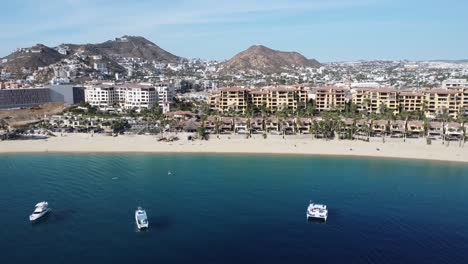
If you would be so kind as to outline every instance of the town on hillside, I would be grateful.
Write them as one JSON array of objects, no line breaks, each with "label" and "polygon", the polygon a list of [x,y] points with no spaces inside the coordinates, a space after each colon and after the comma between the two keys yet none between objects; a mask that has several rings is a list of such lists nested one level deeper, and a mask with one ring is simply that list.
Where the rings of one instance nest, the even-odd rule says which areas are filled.
[{"label": "town on hillside", "polygon": [[285,137],[298,134],[309,134],[314,138],[367,140],[371,137],[427,138],[428,144],[433,140],[465,142],[468,113],[468,61],[366,61],[321,63],[295,52],[278,51],[259,45],[253,46],[224,62],[182,58],[170,53],[142,37],[124,36],[99,44],[63,44],[56,47],[49,47],[39,44],[30,48],[21,48],[0,60],[0,135],[2,139],[45,138],[63,133],[103,133],[111,135],[128,134],[170,135],[175,139],[180,131],[193,133],[193,138],[209,139],[210,135],[231,134],[275,136]]}]

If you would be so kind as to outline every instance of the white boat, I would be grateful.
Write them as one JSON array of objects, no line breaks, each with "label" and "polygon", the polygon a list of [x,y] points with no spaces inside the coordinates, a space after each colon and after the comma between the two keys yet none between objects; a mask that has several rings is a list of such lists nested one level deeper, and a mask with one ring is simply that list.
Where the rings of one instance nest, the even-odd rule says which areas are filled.
[{"label": "white boat", "polygon": [[44,201],[35,205],[35,209],[31,215],[29,217],[30,221],[32,222],[37,220],[44,216],[49,212],[52,210],[48,207],[48,202]]},{"label": "white boat", "polygon": [[309,218],[316,219],[322,219],[327,222],[328,212],[326,205],[320,204],[315,204],[311,202],[310,201],[309,207],[308,205],[306,216],[307,214],[307,219],[311,219]]},{"label": "white boat", "polygon": [[148,228],[149,227],[149,223],[147,217],[146,211],[140,207],[139,206],[135,212],[135,219],[138,229]]}]

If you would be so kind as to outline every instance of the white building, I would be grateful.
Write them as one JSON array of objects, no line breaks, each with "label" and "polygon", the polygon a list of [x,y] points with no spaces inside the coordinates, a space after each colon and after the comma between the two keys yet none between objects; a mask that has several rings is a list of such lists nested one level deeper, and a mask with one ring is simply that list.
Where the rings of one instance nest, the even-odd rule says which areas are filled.
[{"label": "white building", "polygon": [[108,69],[107,71],[107,65],[104,63],[96,63],[95,61],[94,66],[93,68],[98,71],[102,73],[107,73]]},{"label": "white building", "polygon": [[162,84],[156,87],[158,94],[158,103],[160,107],[164,107],[164,103],[172,101],[175,95],[175,89],[172,85]]},{"label": "white building", "polygon": [[152,105],[158,104],[158,92],[154,87],[146,85],[137,85],[125,86],[117,88],[124,91],[124,101],[123,99],[125,109],[135,109],[140,110],[144,108],[148,109],[154,106]]},{"label": "white building", "polygon": [[449,79],[442,82],[442,85],[444,89],[457,89],[465,87],[468,87],[468,81],[465,79]]},{"label": "white building", "polygon": [[100,86],[86,86],[85,93],[85,101],[91,105],[100,108],[105,108],[112,107],[119,102],[115,87],[106,85]]},{"label": "white building", "polygon": [[126,109],[135,109],[139,111],[144,108],[147,109],[158,103],[158,94],[156,88],[150,85],[132,84],[122,84],[120,85],[97,85],[87,86],[85,92],[85,101],[94,106],[104,109],[114,107],[118,107]]}]

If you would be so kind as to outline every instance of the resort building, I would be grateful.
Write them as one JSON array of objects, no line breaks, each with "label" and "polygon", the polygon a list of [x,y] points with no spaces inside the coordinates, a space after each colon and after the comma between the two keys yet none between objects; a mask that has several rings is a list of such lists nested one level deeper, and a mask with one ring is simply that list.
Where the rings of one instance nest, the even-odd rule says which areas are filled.
[{"label": "resort building", "polygon": [[256,118],[251,120],[251,127],[252,133],[263,133],[264,131],[263,119],[261,118]]},{"label": "resort building", "polygon": [[271,111],[278,111],[287,108],[296,111],[298,108],[306,106],[308,97],[305,89],[301,87],[275,87],[252,90],[240,87],[228,87],[226,88],[222,88],[217,92],[208,97],[208,103],[212,110],[216,110],[222,113],[227,113],[232,111],[245,114],[246,111],[249,104],[258,108],[264,106]]},{"label": "resort building", "polygon": [[236,118],[234,122],[234,132],[237,134],[244,134],[248,133],[249,129],[248,120],[247,118]]},{"label": "resort building", "polygon": [[388,125],[388,120],[373,120],[371,128],[373,135],[377,136],[381,136],[386,134]]},{"label": "resort building", "polygon": [[449,123],[445,123],[444,135],[446,140],[460,140],[463,138],[464,134],[464,132],[462,124],[454,122],[447,122]]},{"label": "resort building", "polygon": [[404,136],[406,132],[406,122],[401,120],[392,120],[390,123],[390,129],[391,137],[404,137]]},{"label": "resort building", "polygon": [[274,133],[278,134],[280,130],[279,124],[279,120],[276,118],[268,118],[265,122],[265,128],[268,133]]},{"label": "resort building", "polygon": [[170,102],[175,96],[175,91],[173,86],[165,84],[160,84],[155,87],[157,92],[158,98],[158,103],[160,107],[163,107],[166,102]]},{"label": "resort building", "polygon": [[427,136],[431,138],[440,138],[443,136],[444,132],[444,124],[441,122],[429,122],[427,132]]},{"label": "resort building", "polygon": [[399,93],[398,101],[399,99],[400,110],[408,112],[419,111],[423,111],[424,109],[424,93],[420,92],[408,91],[403,91]]},{"label": "resort building", "polygon": [[312,120],[309,118],[297,118],[295,122],[296,124],[297,129],[300,134],[309,134],[312,124]]},{"label": "resort building", "polygon": [[144,109],[148,109],[158,104],[158,94],[155,88],[150,86],[142,85],[130,85],[132,86],[118,87],[118,90],[124,91],[125,97],[124,95],[123,105],[124,109],[138,109],[136,110]]},{"label": "resort building", "polygon": [[260,108],[263,106],[267,106],[268,104],[269,92],[264,90],[251,90],[249,94],[250,98],[249,98],[253,105],[259,108]]},{"label": "resort building", "polygon": [[316,107],[318,111],[325,111],[336,110],[340,111],[344,110],[346,103],[346,90],[341,88],[331,87],[327,87],[325,88],[320,88],[316,90]]},{"label": "resort building", "polygon": [[225,113],[232,111],[236,112],[245,113],[246,109],[247,109],[248,91],[247,89],[239,87],[229,87],[220,89],[219,93],[219,97],[218,104],[214,107],[219,111]]},{"label": "resort building", "polygon": [[295,111],[300,107],[305,107],[307,103],[307,93],[304,88],[286,87],[275,87],[264,90],[268,92],[267,99],[267,106],[270,110],[275,111],[281,110],[285,108],[291,109]]},{"label": "resort building", "polygon": [[455,89],[468,88],[468,80],[464,79],[449,79],[442,82],[442,87],[445,89]]},{"label": "resort building", "polygon": [[356,89],[353,89],[351,92],[352,98],[352,102],[355,106],[356,104],[357,109],[359,112],[363,111],[367,112],[369,107],[370,107],[370,96],[369,89],[359,88]]},{"label": "resort building", "polygon": [[85,101],[92,106],[100,108],[109,108],[114,106],[119,103],[119,96],[114,86],[102,85],[100,86],[87,86],[85,90]]},{"label": "resort building", "polygon": [[440,115],[446,114],[453,118],[457,118],[460,111],[461,106],[461,94],[459,90],[436,89],[433,89],[425,91],[426,116],[434,118]]},{"label": "resort building", "polygon": [[352,101],[357,107],[357,111],[365,111],[369,113],[380,113],[384,107],[395,115],[399,114],[399,109],[398,90],[391,88],[380,88],[372,89],[360,88],[352,90]]},{"label": "resort building", "polygon": [[425,130],[425,126],[423,121],[418,121],[414,120],[412,121],[408,121],[407,124],[407,136],[412,137],[419,137],[424,136]]},{"label": "resort building", "polygon": [[468,116],[468,88],[465,88],[461,90],[461,95],[460,106],[462,109],[464,115],[467,116]]},{"label": "resort building", "polygon": [[155,88],[150,85],[134,84],[123,84],[119,85],[96,85],[86,86],[85,93],[85,101],[91,105],[103,109],[115,107],[119,107],[123,109],[135,109],[139,111],[142,109],[148,109],[152,107],[156,104],[158,104],[158,94]]},{"label": "resort building", "polygon": [[210,134],[218,132],[217,131],[217,129],[218,117],[214,116],[208,116],[206,120],[203,123],[204,128],[206,133],[210,133]]},{"label": "resort building", "polygon": [[396,116],[399,112],[398,92],[396,89],[388,88],[381,88],[377,89],[369,90],[370,98],[370,107],[367,111],[374,113],[381,113],[382,109],[385,108],[390,111]]}]

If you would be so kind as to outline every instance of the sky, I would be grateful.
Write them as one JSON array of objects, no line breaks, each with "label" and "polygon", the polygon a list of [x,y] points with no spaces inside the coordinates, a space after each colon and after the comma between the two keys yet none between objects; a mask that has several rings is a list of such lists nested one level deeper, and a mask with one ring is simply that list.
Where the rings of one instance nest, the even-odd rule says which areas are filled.
[{"label": "sky", "polygon": [[38,43],[54,46],[64,43],[98,43],[124,35],[134,35],[143,36],[171,53],[182,57],[224,60],[253,45],[260,44],[279,50],[299,52],[306,56],[323,62],[365,60],[391,60],[468,59],[468,0],[460,0],[278,0],[160,0],[156,1],[144,0],[133,1],[115,0],[1,0],[2,13],[0,17],[0,57],[6,56],[19,47],[28,47]]}]

